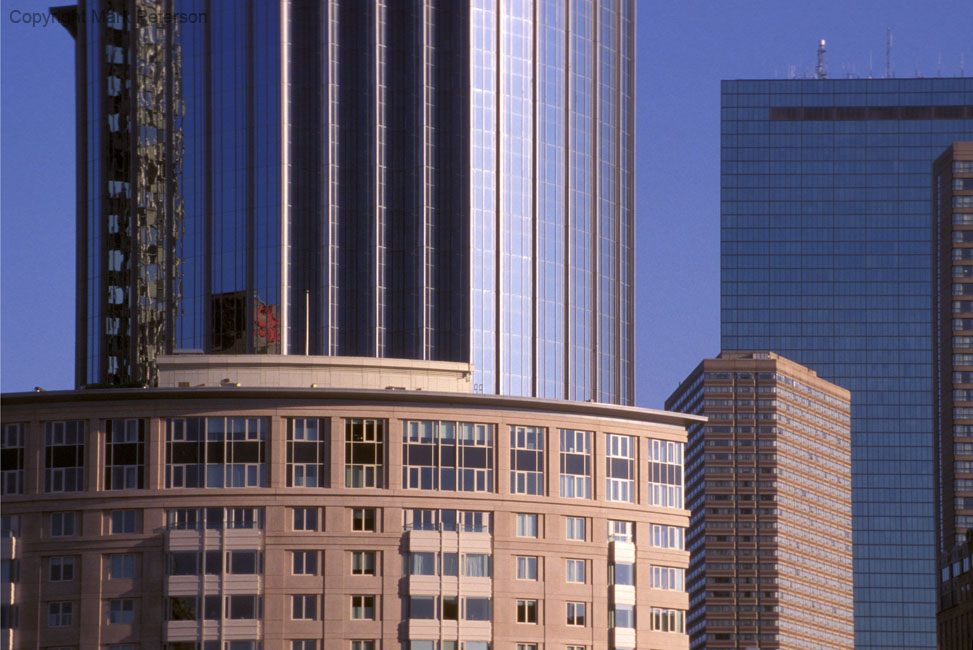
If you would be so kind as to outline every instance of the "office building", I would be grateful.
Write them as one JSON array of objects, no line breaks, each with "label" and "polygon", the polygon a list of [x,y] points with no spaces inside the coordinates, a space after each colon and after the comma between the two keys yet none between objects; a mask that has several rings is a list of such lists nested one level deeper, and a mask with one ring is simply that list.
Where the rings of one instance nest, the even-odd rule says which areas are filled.
[{"label": "office building", "polygon": [[3,395],[2,631],[4,648],[72,646],[150,650],[490,650],[688,648],[684,578],[689,559],[684,543],[690,513],[683,508],[683,452],[687,425],[702,421],[695,416],[604,404],[472,394],[470,364],[372,359],[180,355],[159,358],[160,387],[23,393]]},{"label": "office building", "polygon": [[829,79],[725,81],[722,86],[721,255],[721,348],[728,350],[770,350],[816,371],[820,377],[851,391],[856,648],[934,648],[936,599],[936,521],[932,367],[931,164],[951,142],[973,139],[973,79],[916,79]]},{"label": "office building", "polygon": [[155,356],[189,350],[210,354],[337,355],[472,362],[475,389],[486,393],[631,404],[633,400],[634,1],[630,0],[403,1],[231,0],[81,0],[54,12],[76,38],[78,103],[78,226],[77,385],[153,382]]},{"label": "office building", "polygon": [[687,624],[691,648],[779,648],[783,650],[853,649],[854,645],[852,546],[850,392],[820,378],[814,371],[768,352],[724,352],[714,359],[705,359],[667,400],[666,408],[708,417],[708,422],[690,423],[686,455],[686,504],[693,513],[686,543],[691,556],[687,588],[691,600]]},{"label": "office building", "polygon": [[973,142],[958,142],[950,146],[935,162],[932,169],[932,200],[935,283],[935,300],[933,305],[934,339],[935,432],[939,458],[938,495],[940,535],[940,591],[939,637],[941,650],[966,649],[973,644],[973,599],[970,589],[970,532],[973,528],[973,299],[968,297],[973,294]]}]

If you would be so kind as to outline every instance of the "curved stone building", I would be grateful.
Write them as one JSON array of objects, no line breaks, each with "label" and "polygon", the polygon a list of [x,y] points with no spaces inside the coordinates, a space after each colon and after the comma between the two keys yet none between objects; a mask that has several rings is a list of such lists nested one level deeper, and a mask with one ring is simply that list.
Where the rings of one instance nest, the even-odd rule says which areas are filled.
[{"label": "curved stone building", "polygon": [[215,357],[188,355],[160,359],[160,388],[11,393],[2,397],[3,417],[3,647],[205,650],[447,650],[686,649],[684,574],[689,558],[684,541],[689,512],[683,509],[683,448],[693,416],[611,405],[472,394],[468,364],[362,359]]}]

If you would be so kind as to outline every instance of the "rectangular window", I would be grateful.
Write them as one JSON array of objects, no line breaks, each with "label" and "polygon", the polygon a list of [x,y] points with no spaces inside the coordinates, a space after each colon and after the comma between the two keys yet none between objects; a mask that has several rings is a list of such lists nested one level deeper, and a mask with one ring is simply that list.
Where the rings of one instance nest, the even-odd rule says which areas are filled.
[{"label": "rectangular window", "polygon": [[0,559],[0,585],[7,586],[17,583],[19,579],[19,568],[18,561],[15,559],[5,558],[7,559]]},{"label": "rectangular window", "polygon": [[313,532],[318,531],[318,509],[315,507],[296,507],[292,509],[292,519],[293,525],[292,527],[294,531],[304,531]]},{"label": "rectangular window", "polygon": [[681,527],[653,524],[651,526],[651,545],[654,547],[681,550],[685,550],[685,529]]},{"label": "rectangular window", "polygon": [[112,580],[117,579],[121,579],[134,578],[135,572],[135,558],[134,554],[110,554],[108,557],[108,579]]},{"label": "rectangular window", "polygon": [[576,626],[586,626],[586,603],[580,602],[567,602],[567,625]]},{"label": "rectangular window", "polygon": [[476,598],[468,597],[463,599],[464,620],[474,620],[487,621],[491,620],[491,602],[490,598]]},{"label": "rectangular window", "polygon": [[57,512],[51,514],[51,537],[66,536],[73,536],[77,534],[76,519],[76,513],[72,512]]},{"label": "rectangular window", "polygon": [[653,607],[651,610],[651,629],[654,631],[685,633],[685,611],[679,610]]},{"label": "rectangular window", "polygon": [[535,556],[522,556],[516,558],[516,572],[518,580],[527,580],[536,581],[538,577],[537,569],[538,565],[538,558]]},{"label": "rectangular window", "polygon": [[73,556],[65,556],[63,557],[51,557],[49,560],[49,580],[52,582],[71,581],[74,579],[75,559]]},{"label": "rectangular window", "polygon": [[19,609],[17,605],[9,604],[0,604],[0,629],[5,630],[9,630],[16,629],[19,624]]},{"label": "rectangular window", "polygon": [[538,601],[533,599],[519,599],[517,602],[517,623],[527,623],[536,624],[537,622],[538,610]]},{"label": "rectangular window", "polygon": [[350,650],[376,650],[375,640],[352,640],[351,643]]},{"label": "rectangular window", "polygon": [[478,492],[493,492],[494,446],[494,425],[468,422],[434,421],[405,421],[403,425],[403,486],[407,489]]},{"label": "rectangular window", "polygon": [[409,599],[409,619],[432,620],[436,619],[436,598],[433,596],[411,596]]},{"label": "rectangular window", "polygon": [[226,597],[226,618],[234,620],[252,620],[261,618],[262,614],[262,598],[257,595],[231,595]]},{"label": "rectangular window", "polygon": [[353,595],[351,598],[351,608],[352,606],[351,619],[360,620],[364,619],[371,620],[375,619],[375,608],[376,596],[372,595]]},{"label": "rectangular window", "polygon": [[2,515],[0,518],[0,538],[15,538],[20,537],[21,531],[21,519],[20,515]]},{"label": "rectangular window", "polygon": [[517,643],[517,650],[538,650],[538,645],[534,643]]},{"label": "rectangular window", "polygon": [[68,627],[73,625],[73,602],[52,602],[48,604],[48,627]]},{"label": "rectangular window", "polygon": [[351,555],[351,571],[352,575],[376,575],[376,551],[353,551]]},{"label": "rectangular window", "polygon": [[[233,507],[225,509],[225,527],[228,529],[263,529],[264,525],[264,509],[261,507]],[[219,509],[207,509],[207,527],[211,527],[211,522],[209,517],[210,513],[216,510],[215,514],[219,513]]]},{"label": "rectangular window", "polygon": [[666,590],[685,591],[685,570],[681,568],[658,566],[651,566],[651,588]]},{"label": "rectangular window", "polygon": [[14,423],[10,424],[3,424],[0,430],[0,495],[24,494],[24,481],[24,455],[25,425],[21,423]]},{"label": "rectangular window", "polygon": [[544,487],[545,467],[544,445],[545,429],[540,427],[510,426],[510,490],[511,494],[545,495]]},{"label": "rectangular window", "polygon": [[615,562],[610,567],[609,584],[614,585],[629,585],[634,586],[635,582],[635,575],[634,564],[629,563]]},{"label": "rectangular window", "polygon": [[445,596],[441,599],[442,605],[441,609],[442,615],[442,620],[450,620],[455,621],[459,620],[459,598],[456,596]]},{"label": "rectangular window", "polygon": [[318,650],[318,641],[315,639],[301,639],[297,640],[291,640],[290,650]]},{"label": "rectangular window", "polygon": [[329,475],[329,443],[330,421],[326,418],[287,418],[287,471],[286,478],[288,487],[329,487],[328,481]]},{"label": "rectangular window", "polygon": [[376,509],[372,508],[356,508],[352,510],[352,530],[360,532],[376,532]]},{"label": "rectangular window", "polygon": [[635,615],[634,606],[630,605],[620,605],[616,604],[610,611],[610,615],[609,626],[615,628],[635,628]]},{"label": "rectangular window", "polygon": [[317,595],[313,594],[300,594],[292,596],[292,620],[317,620],[318,616],[317,601]]},{"label": "rectangular window", "polygon": [[198,598],[195,596],[173,596],[169,598],[168,615],[167,620],[172,621],[194,621],[199,620],[198,615]]},{"label": "rectangular window", "polygon": [[84,491],[84,470],[86,422],[81,420],[74,421],[45,422],[45,493]]},{"label": "rectangular window", "polygon": [[292,552],[292,571],[293,575],[317,575],[317,551],[311,550],[298,550]]},{"label": "rectangular window", "polygon": [[517,537],[525,537],[538,538],[538,514],[517,513],[516,517],[517,527]]},{"label": "rectangular window", "polygon": [[168,575],[173,576],[177,576],[200,575],[200,553],[197,551],[175,551],[169,553],[169,564]]},{"label": "rectangular window", "polygon": [[385,420],[373,419],[345,419],[345,488],[384,488],[384,440]]},{"label": "rectangular window", "polygon": [[585,518],[577,517],[565,517],[565,535],[567,540],[578,541],[585,541],[586,537],[586,522]]},{"label": "rectangular window", "polygon": [[674,508],[684,508],[683,493],[683,443],[659,440],[649,440],[649,461],[648,465],[649,485],[649,505]]},{"label": "rectangular window", "polygon": [[570,583],[586,583],[586,573],[585,569],[586,565],[586,561],[582,559],[568,559],[566,562],[566,581]]},{"label": "rectangular window", "polygon": [[134,620],[134,599],[114,599],[109,601],[109,624],[131,624]]},{"label": "rectangular window", "polygon": [[226,552],[226,561],[225,565],[227,574],[246,575],[257,575],[262,573],[262,552],[255,550],[234,550]]},{"label": "rectangular window", "polygon": [[144,488],[145,442],[145,421],[140,419],[106,419],[104,486],[106,490],[139,489]]},{"label": "rectangular window", "polygon": [[634,542],[634,522],[623,521],[619,520],[608,520],[608,541],[623,542]]},{"label": "rectangular window", "polygon": [[560,496],[567,498],[578,498],[591,499],[591,432],[561,429],[560,434]]},{"label": "rectangular window", "polygon": [[432,576],[437,574],[437,554],[432,552],[411,552],[405,557],[407,564],[406,571],[407,575],[423,575]]},{"label": "rectangular window", "polygon": [[114,535],[119,534],[137,533],[137,510],[116,510],[110,512],[110,517],[109,521],[110,529],[110,534]]},{"label": "rectangular window", "polygon": [[266,442],[268,423],[267,418],[222,417],[204,418],[176,418],[167,420],[166,464],[166,488],[234,487],[267,487]]},{"label": "rectangular window", "polygon": [[483,577],[487,578],[491,577],[491,556],[488,554],[464,554],[464,575],[470,577]]},{"label": "rectangular window", "polygon": [[634,503],[636,495],[635,486],[635,460],[636,438],[632,436],[613,434],[606,434],[606,500]]}]

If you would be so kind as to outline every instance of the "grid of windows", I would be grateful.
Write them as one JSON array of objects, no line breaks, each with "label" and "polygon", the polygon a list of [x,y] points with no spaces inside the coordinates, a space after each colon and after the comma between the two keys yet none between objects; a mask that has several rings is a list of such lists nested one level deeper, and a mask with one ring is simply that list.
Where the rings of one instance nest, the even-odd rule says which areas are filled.
[{"label": "grid of windows", "polygon": [[287,418],[287,456],[286,481],[288,487],[328,487],[328,461],[330,421],[326,418]]},{"label": "grid of windows", "polygon": [[384,488],[384,446],[386,421],[377,419],[346,419],[345,424],[345,488]]},{"label": "grid of windows", "polygon": [[45,493],[84,491],[84,457],[86,430],[86,421],[61,421],[45,423]]},{"label": "grid of windows", "polygon": [[412,489],[481,492],[493,491],[494,455],[494,425],[465,422],[439,421],[405,421],[403,425],[403,461],[402,476],[403,488]]},{"label": "grid of windows", "polygon": [[221,417],[205,418],[176,418],[167,420],[166,464],[166,488],[230,487],[267,487],[266,442],[268,423],[267,418]]},{"label": "grid of windows", "polygon": [[24,453],[25,425],[21,423],[12,423],[10,424],[3,424],[0,430],[0,495],[24,494]]},{"label": "grid of windows", "polygon": [[264,529],[264,509],[260,507],[213,507],[211,508],[184,508],[168,509],[166,513],[167,529],[172,530],[212,530],[235,529]]},{"label": "grid of windows", "polygon": [[649,461],[648,465],[649,485],[649,505],[678,508],[684,508],[683,493],[683,443],[658,440],[649,440]]},{"label": "grid of windows", "polygon": [[104,486],[106,490],[137,489],[144,489],[145,471],[145,421],[140,419],[112,419],[106,421]]},{"label": "grid of windows", "polygon": [[439,530],[449,532],[492,532],[492,512],[444,509],[440,510],[428,509],[407,509],[402,512],[404,514],[404,530]]},{"label": "grid of windows", "polygon": [[540,427],[510,426],[510,492],[514,494],[545,495],[545,466],[544,441],[546,430]]},{"label": "grid of windows", "polygon": [[636,498],[635,479],[636,438],[632,436],[613,434],[606,434],[606,491],[605,498],[610,501],[616,501],[634,503]]},{"label": "grid of windows", "polygon": [[591,447],[592,433],[587,431],[567,430],[561,429],[560,434],[560,474],[559,493],[561,497],[574,498],[591,498]]}]

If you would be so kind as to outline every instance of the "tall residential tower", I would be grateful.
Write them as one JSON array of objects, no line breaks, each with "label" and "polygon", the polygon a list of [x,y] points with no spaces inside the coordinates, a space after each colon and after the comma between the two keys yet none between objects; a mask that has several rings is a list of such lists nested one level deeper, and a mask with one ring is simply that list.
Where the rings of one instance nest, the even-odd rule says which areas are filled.
[{"label": "tall residential tower", "polygon": [[973,139],[973,78],[949,79],[838,79],[726,81],[722,85],[721,258],[721,345],[722,349],[770,350],[806,366],[852,393],[852,459],[856,648],[935,648],[936,540],[932,383],[932,234],[929,215],[931,163],[954,141]]},{"label": "tall residential tower", "polygon": [[79,276],[77,384],[153,381],[155,355],[176,352],[369,356],[472,362],[476,391],[629,404],[633,401],[633,208],[634,3],[629,0],[471,0],[257,0],[243,4],[224,0],[84,0],[55,14],[77,37]]}]

